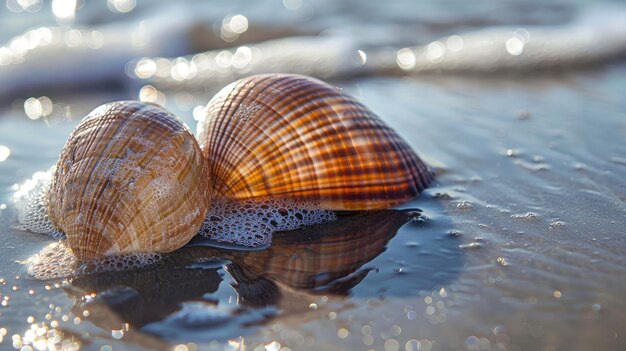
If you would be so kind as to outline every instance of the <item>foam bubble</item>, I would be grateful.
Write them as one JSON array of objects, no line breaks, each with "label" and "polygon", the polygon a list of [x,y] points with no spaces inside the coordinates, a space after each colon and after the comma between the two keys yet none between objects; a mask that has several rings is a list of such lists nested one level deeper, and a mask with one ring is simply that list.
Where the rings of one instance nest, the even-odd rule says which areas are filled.
[{"label": "foam bubble", "polygon": [[21,184],[13,195],[12,202],[17,213],[18,229],[49,235],[57,239],[64,238],[64,234],[56,229],[51,222],[47,211],[48,195],[50,188],[53,175],[56,167],[54,166],[46,171],[37,172],[28,180]]},{"label": "foam bubble", "polygon": [[[199,231],[199,235],[219,242],[251,247],[270,246],[273,232],[294,230],[301,227],[328,222],[337,219],[333,211],[320,209],[319,204],[285,200],[272,199],[241,201],[219,199],[213,202]],[[63,241],[48,246],[39,253],[27,260],[29,274],[38,279],[68,278],[75,275],[110,271],[129,270],[147,266],[159,262],[162,256],[157,253],[133,254],[112,256],[82,264],[74,255],[69,247]],[[37,233],[47,234],[58,239],[64,239],[65,235],[53,226],[47,212],[48,198],[55,166],[46,171],[34,173],[33,177],[20,186],[14,194],[12,201],[16,210],[18,223],[17,228]]]},{"label": "foam bubble", "polygon": [[78,260],[64,241],[60,241],[51,244],[45,247],[38,253],[21,263],[27,264],[27,271],[29,275],[36,279],[43,280],[62,278],[70,277],[81,263]]},{"label": "foam bubble", "polygon": [[218,241],[251,247],[270,245],[273,232],[294,230],[306,226],[328,222],[336,219],[336,214],[332,211],[320,209],[318,204],[312,203],[273,199],[238,201],[219,199],[213,202],[200,229],[199,235]]},{"label": "foam bubble", "polygon": [[87,262],[80,262],[67,245],[65,241],[60,241],[48,245],[39,252],[22,263],[28,265],[27,271],[29,275],[36,279],[43,280],[69,278],[81,275],[112,271],[126,271],[133,270],[153,265],[161,261],[162,255],[158,253],[147,253],[129,254],[114,256],[110,256]]}]

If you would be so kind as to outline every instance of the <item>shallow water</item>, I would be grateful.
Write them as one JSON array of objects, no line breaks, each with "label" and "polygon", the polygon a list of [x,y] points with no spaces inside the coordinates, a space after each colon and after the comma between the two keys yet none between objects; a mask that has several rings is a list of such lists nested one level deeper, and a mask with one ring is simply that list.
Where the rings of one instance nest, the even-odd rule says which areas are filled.
[{"label": "shallow water", "polygon": [[[591,67],[528,74],[393,76],[373,75],[332,81],[359,99],[396,129],[437,172],[436,182],[421,197],[401,207],[423,209],[421,220],[410,220],[400,211],[379,212],[278,236],[269,250],[249,252],[190,247],[166,258],[161,265],[131,272],[94,274],[70,280],[37,281],[27,276],[23,261],[54,241],[50,238],[14,229],[16,215],[9,203],[14,186],[54,163],[67,136],[79,119],[97,105],[110,100],[135,98],[140,94],[131,84],[122,89],[109,85],[80,94],[45,93],[57,104],[47,122],[25,118],[22,100],[4,105],[0,117],[0,144],[10,148],[10,156],[0,163],[0,205],[0,251],[0,349],[19,349],[25,342],[40,350],[49,345],[92,350],[125,349],[197,349],[278,349],[475,350],[618,350],[626,348],[626,100],[626,64],[618,60]],[[299,10],[276,15],[290,26],[309,6],[316,13],[301,27],[315,31],[324,28],[360,32],[375,44],[377,30],[403,34],[408,27],[422,36],[396,34],[391,45],[417,45],[441,36],[492,25],[563,24],[587,6],[568,1],[548,6],[541,2],[451,9],[433,2],[411,12],[391,6],[383,10],[374,3],[349,12],[333,2],[305,2]],[[211,94],[198,91],[162,92],[168,107],[193,127],[192,109],[207,102]],[[272,11],[258,7],[246,10],[241,4],[219,10],[221,16],[241,12],[253,19],[268,19]],[[140,6],[128,16],[139,15],[146,9]],[[21,33],[13,23],[11,35]]]}]

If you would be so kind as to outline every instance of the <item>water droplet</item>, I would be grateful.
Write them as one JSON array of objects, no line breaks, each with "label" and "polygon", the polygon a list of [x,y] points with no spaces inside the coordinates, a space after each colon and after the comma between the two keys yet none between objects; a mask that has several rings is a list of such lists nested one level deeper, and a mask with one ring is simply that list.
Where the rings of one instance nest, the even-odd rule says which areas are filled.
[{"label": "water droplet", "polygon": [[349,334],[348,330],[344,328],[340,328],[337,333],[338,337],[342,338],[343,339],[347,338],[348,334]]},{"label": "water droplet", "polygon": [[460,248],[466,250],[470,250],[482,248],[482,244],[478,242],[469,242],[471,243],[463,244],[459,245]]},{"label": "water droplet", "polygon": [[0,145],[0,162],[7,160],[11,153],[11,150],[7,147],[3,145]]},{"label": "water droplet", "polygon": [[531,116],[529,111],[524,109],[521,109],[517,111],[516,114],[517,119],[522,120],[528,120],[530,117]]},{"label": "water droplet", "polygon": [[506,334],[506,328],[504,326],[500,325],[499,325],[495,327],[493,331],[494,335],[496,336],[504,334]]},{"label": "water droplet", "polygon": [[461,236],[463,234],[460,231],[456,230],[450,230],[448,233],[449,236],[454,237],[456,238]]},{"label": "water droplet", "polygon": [[550,223],[550,228],[558,229],[561,228],[565,227],[565,222],[558,220],[556,220]]},{"label": "water droplet", "polygon": [[472,208],[473,207],[472,204],[467,201],[463,201],[457,204],[457,208],[461,210],[468,210]]},{"label": "water droplet", "polygon": [[389,339],[384,342],[385,351],[398,351],[399,349],[399,344],[397,340],[393,339]]},{"label": "water droplet", "polygon": [[519,150],[513,149],[507,149],[505,153],[507,157],[516,157],[521,155],[521,152]]},{"label": "water droplet", "polygon": [[511,216],[512,218],[519,219],[530,220],[534,220],[538,218],[538,216],[537,214],[532,212],[529,212],[525,214],[516,214]]},{"label": "water droplet", "polygon": [[111,332],[111,336],[115,339],[122,339],[122,338],[124,335],[124,331],[122,330],[112,330]]},{"label": "water droplet", "polygon": [[405,243],[405,247],[411,248],[415,248],[420,246],[421,245],[417,242],[413,241],[410,241]]}]

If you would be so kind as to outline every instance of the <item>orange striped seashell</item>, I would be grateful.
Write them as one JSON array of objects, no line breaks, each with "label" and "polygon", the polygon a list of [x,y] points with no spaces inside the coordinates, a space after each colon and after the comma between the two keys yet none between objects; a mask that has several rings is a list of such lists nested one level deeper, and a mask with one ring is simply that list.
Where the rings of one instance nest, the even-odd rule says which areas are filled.
[{"label": "orange striped seashell", "polygon": [[235,82],[221,90],[207,105],[205,118],[198,123],[197,137],[209,166],[214,195],[233,199],[282,198],[314,202],[327,209],[344,210],[384,208],[404,202],[417,196],[431,181],[432,175],[429,169],[398,134],[360,103],[330,85],[309,77],[285,74],[268,74],[248,77]]},{"label": "orange striped seashell", "polygon": [[49,194],[48,211],[52,224],[65,234],[69,245],[79,259],[85,261],[112,254],[146,252],[169,252],[181,247],[195,235],[203,220],[210,202],[210,178],[199,147],[192,134],[176,117],[158,105],[135,102],[116,102],[99,107],[82,120],[70,136],[59,158]]}]

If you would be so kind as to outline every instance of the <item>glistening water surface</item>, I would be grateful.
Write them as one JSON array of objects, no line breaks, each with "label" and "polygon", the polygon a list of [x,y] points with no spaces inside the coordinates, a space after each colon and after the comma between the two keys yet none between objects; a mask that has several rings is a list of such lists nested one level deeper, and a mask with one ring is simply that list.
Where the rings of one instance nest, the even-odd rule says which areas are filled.
[{"label": "glistening water surface", "polygon": [[[619,60],[592,67],[523,74],[395,76],[371,75],[331,81],[364,103],[399,132],[423,158],[437,169],[436,182],[417,199],[400,208],[422,208],[423,214],[418,220],[401,211],[385,211],[341,218],[337,222],[277,235],[268,251],[235,252],[231,250],[190,247],[165,258],[162,264],[131,272],[100,273],[67,280],[38,281],[28,276],[22,261],[54,242],[51,238],[14,229],[16,215],[9,202],[16,185],[54,163],[74,124],[94,107],[109,100],[137,98],[140,89],[93,88],[83,94],[46,93],[54,100],[54,114],[72,117],[30,120],[24,116],[24,99],[8,103],[0,116],[0,143],[10,151],[0,166],[0,338],[0,349],[81,348],[91,350],[125,349],[274,350],[620,350],[626,348],[626,125],[626,65]],[[303,2],[300,9],[312,8],[331,15],[312,17],[303,27],[329,27],[376,32],[371,28],[429,28],[428,38],[448,35],[457,30],[495,24],[558,24],[570,20],[582,6],[569,2],[551,6],[521,2],[516,6],[533,8],[519,19],[511,7],[500,8],[498,20],[482,5],[471,11],[444,9],[434,4],[382,11],[374,5],[341,14],[324,9],[323,4]],[[193,128],[193,107],[205,104],[212,94],[199,91],[159,91],[168,107]],[[259,7],[246,11],[243,6],[237,9],[251,18],[267,15]]]}]

